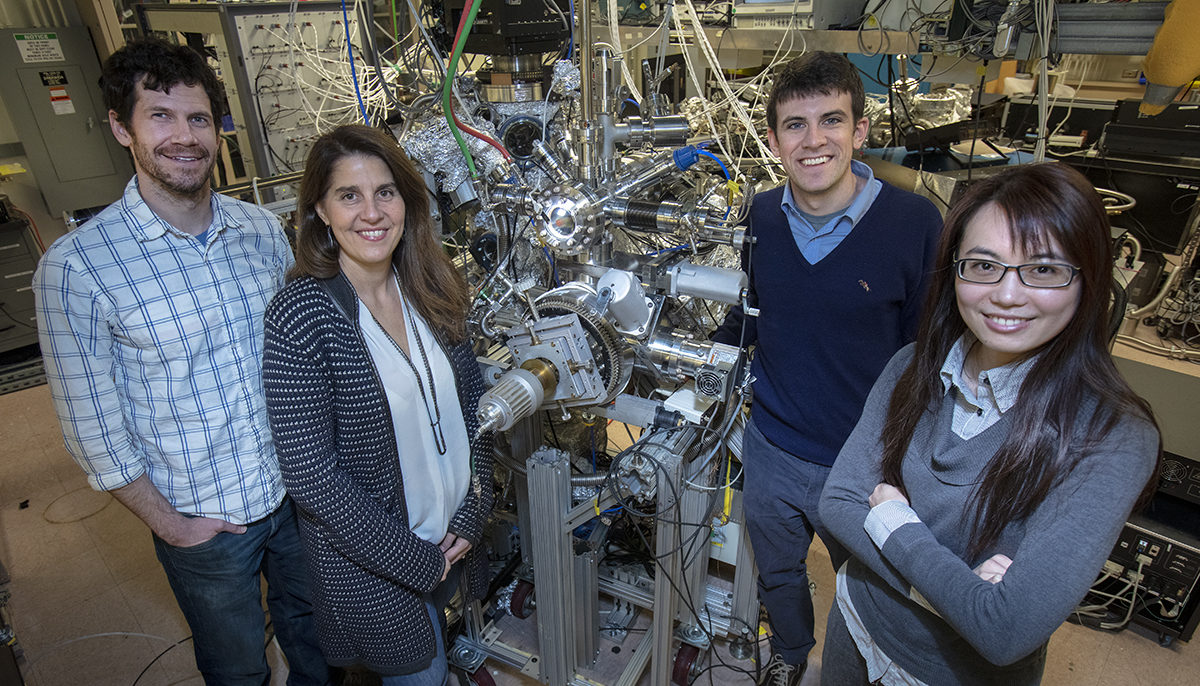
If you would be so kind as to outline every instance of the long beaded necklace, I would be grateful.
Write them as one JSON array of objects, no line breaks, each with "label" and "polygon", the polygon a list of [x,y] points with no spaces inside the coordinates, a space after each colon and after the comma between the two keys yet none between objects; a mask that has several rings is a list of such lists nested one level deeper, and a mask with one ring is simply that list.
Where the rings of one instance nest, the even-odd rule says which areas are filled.
[{"label": "long beaded necklace", "polygon": [[[396,275],[396,284],[412,335],[415,339],[428,378],[429,388],[429,395],[426,394],[424,381],[422,376],[410,358],[386,330],[371,311],[372,318],[383,333],[410,367],[417,381],[433,434],[434,441],[439,455],[445,455],[447,451],[447,445],[441,426],[440,408],[438,404],[436,388],[432,371],[415,318],[413,316],[411,307],[405,305],[398,275]],[[429,401],[431,396],[433,407],[431,412]]]}]

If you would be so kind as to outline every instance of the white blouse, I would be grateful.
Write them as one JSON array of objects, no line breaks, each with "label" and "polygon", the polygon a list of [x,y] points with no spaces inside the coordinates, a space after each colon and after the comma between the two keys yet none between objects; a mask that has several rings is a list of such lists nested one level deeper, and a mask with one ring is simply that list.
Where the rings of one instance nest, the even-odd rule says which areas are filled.
[{"label": "white blouse", "polygon": [[[399,455],[410,527],[419,538],[439,544],[447,533],[450,521],[466,497],[470,484],[470,447],[451,363],[418,311],[409,307],[401,294],[411,365],[361,301],[359,309],[359,323],[370,354],[382,381],[391,413]],[[440,454],[429,417],[436,417],[440,409],[440,429],[446,445],[445,454]],[[436,393],[436,406],[430,387],[429,370]],[[421,384],[414,374],[414,370],[421,375]]]}]

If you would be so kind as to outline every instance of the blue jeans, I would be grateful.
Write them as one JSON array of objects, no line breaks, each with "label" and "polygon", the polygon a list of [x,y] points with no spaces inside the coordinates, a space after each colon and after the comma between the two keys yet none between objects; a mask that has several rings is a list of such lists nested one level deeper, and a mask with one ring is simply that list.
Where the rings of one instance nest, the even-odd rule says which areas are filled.
[{"label": "blue jeans", "polygon": [[247,526],[245,534],[222,533],[197,546],[175,548],[154,535],[155,548],[182,611],[192,631],[196,662],[207,686],[264,686],[270,682],[270,671],[265,655],[265,621],[262,606],[260,576],[265,576],[268,585],[267,600],[274,630],[289,664],[288,686],[325,686],[332,683],[332,673],[321,652],[317,639],[307,575],[294,507],[288,497],[274,513]]},{"label": "blue jeans", "polygon": [[444,645],[442,625],[443,614],[436,608],[433,602],[426,601],[426,606],[434,627],[437,652],[429,667],[421,671],[404,675],[382,677],[382,686],[442,686],[446,683],[448,675],[448,665]]},{"label": "blue jeans", "polygon": [[818,509],[819,499],[831,468],[804,460],[781,449],[767,441],[751,417],[743,436],[744,492],[743,501],[748,532],[759,571],[758,587],[760,600],[767,609],[772,630],[771,643],[773,650],[791,665],[803,664],[814,645],[814,613],[806,561],[814,533],[825,543],[835,569],[848,558],[848,553],[828,532],[821,521]]},{"label": "blue jeans", "polygon": [[429,667],[421,671],[403,675],[382,676],[382,686],[442,686],[447,681],[449,673],[444,643],[445,623],[444,610],[456,592],[463,569],[466,565],[462,560],[452,566],[444,580],[440,582],[426,598],[426,606],[435,631],[436,653]]}]

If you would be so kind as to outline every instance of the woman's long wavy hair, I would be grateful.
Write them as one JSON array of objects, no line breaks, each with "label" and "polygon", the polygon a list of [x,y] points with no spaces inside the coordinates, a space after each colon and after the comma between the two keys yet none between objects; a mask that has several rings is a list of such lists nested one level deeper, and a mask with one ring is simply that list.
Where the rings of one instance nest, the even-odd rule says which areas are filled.
[{"label": "woman's long wavy hair", "polygon": [[[992,204],[1007,218],[1013,244],[1029,255],[1045,251],[1051,238],[1060,245],[1066,259],[1080,269],[1081,291],[1077,311],[1064,330],[1041,349],[1042,354],[1027,375],[1011,413],[1011,429],[976,487],[974,513],[964,513],[972,522],[972,543],[967,553],[972,560],[993,549],[1008,523],[1028,518],[1051,491],[1099,445],[1124,414],[1131,414],[1157,426],[1149,404],[1133,392],[1116,369],[1109,353],[1106,328],[1111,294],[1111,237],[1107,214],[1096,191],[1082,174],[1057,162],[1016,167],[972,185],[948,213],[913,357],[893,391],[883,432],[882,478],[903,490],[902,466],[917,424],[924,414],[936,411],[945,392],[939,372],[954,344],[967,329],[957,304],[954,264],[966,226],[985,205]],[[1152,496],[1157,479],[1157,468],[1138,499],[1141,506]],[[1086,422],[1086,431],[1080,433],[1076,422]]]},{"label": "woman's long wavy hair", "polygon": [[429,198],[423,179],[396,141],[381,130],[361,125],[345,125],[321,136],[314,144],[307,158],[297,205],[300,221],[296,246],[296,263],[288,275],[289,280],[304,276],[325,279],[338,275],[340,247],[317,213],[316,206],[328,193],[335,166],[343,159],[354,155],[379,158],[390,169],[405,208],[404,234],[392,256],[392,262],[399,276],[402,292],[432,328],[454,344],[465,339],[465,315],[469,299],[468,290],[463,278],[456,270],[435,234],[429,210]]}]

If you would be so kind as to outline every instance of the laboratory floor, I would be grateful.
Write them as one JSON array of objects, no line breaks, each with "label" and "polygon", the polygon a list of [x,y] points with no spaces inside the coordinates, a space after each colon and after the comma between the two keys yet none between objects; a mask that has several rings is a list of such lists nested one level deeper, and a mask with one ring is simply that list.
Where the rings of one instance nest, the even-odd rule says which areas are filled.
[{"label": "laboratory floor", "polygon": [[[25,656],[24,677],[29,686],[201,686],[189,643],[189,633],[153,551],[150,534],[143,524],[107,494],[95,493],[63,447],[47,386],[42,386],[0,396],[0,556],[11,575],[9,613]],[[1044,684],[1051,686],[1194,686],[1200,673],[1200,648],[1180,642],[1161,647],[1154,634],[1138,626],[1114,635],[1066,624],[1052,637]],[[816,546],[809,557],[816,584],[819,646],[823,638],[824,619],[833,598],[833,576],[824,547]],[[529,620],[503,619],[501,641],[517,643],[536,641],[535,616]],[[720,667],[703,673],[696,684],[750,684],[747,676]],[[612,651],[621,645],[604,639],[597,674],[627,660],[630,650]],[[490,666],[500,686],[538,683],[512,670]],[[272,684],[284,684],[286,668],[273,646],[268,652],[277,668]],[[801,684],[819,684],[819,651],[814,651],[812,667]],[[713,647],[723,661],[732,662],[724,644]],[[631,633],[625,645],[636,645],[637,633]],[[753,670],[753,662],[736,663]]]}]

